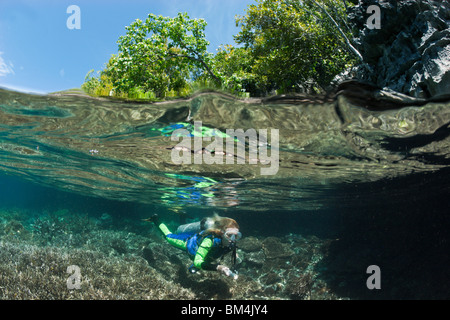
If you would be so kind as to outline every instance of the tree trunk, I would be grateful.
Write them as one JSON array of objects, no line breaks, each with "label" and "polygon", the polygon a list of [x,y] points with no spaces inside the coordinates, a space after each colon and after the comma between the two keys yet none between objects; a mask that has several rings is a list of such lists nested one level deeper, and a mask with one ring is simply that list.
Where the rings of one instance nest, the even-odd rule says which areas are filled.
[{"label": "tree trunk", "polygon": [[177,54],[169,52],[170,55],[176,57],[185,58],[197,61],[201,63],[212,78],[219,84],[221,84],[221,80],[215,75],[209,67],[204,60],[199,58],[187,55]]}]

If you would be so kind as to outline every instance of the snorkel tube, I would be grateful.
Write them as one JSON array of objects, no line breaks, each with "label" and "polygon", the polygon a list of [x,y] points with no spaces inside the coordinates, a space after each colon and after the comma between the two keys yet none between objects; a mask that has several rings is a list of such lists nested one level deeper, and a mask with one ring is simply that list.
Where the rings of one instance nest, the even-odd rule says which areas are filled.
[{"label": "snorkel tube", "polygon": [[237,247],[236,242],[236,237],[233,233],[230,238],[229,248],[232,252],[232,266],[230,269],[229,275],[227,276],[233,277],[234,281],[238,279],[238,275],[235,267],[236,265],[237,255],[236,251]]},{"label": "snorkel tube", "polygon": [[234,227],[230,228],[227,228],[227,230],[224,235],[224,239],[229,242],[228,243],[228,252],[230,252],[231,250],[232,256],[231,255],[232,261],[232,266],[230,269],[230,274],[226,274],[229,276],[232,276],[236,281],[237,277],[237,272],[235,266],[236,266],[237,256],[236,250],[237,248],[237,241],[241,239],[242,235],[239,231],[239,229]]}]

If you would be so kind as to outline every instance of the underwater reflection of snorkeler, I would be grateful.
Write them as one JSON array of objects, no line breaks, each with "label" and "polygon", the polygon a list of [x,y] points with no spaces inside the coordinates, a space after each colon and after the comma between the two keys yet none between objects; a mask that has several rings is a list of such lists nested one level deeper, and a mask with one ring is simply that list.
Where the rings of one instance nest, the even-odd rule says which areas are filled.
[{"label": "underwater reflection of snorkeler", "polygon": [[[216,215],[210,218],[205,218],[198,222],[188,224],[179,226],[176,233],[171,233],[165,224],[160,222],[157,214],[146,220],[154,223],[159,229],[170,244],[182,250],[186,250],[193,262],[189,269],[193,273],[199,270],[216,270],[237,280],[237,273],[233,269],[236,263],[236,243],[241,237],[238,224],[234,219],[222,217]],[[227,253],[231,253],[233,265],[231,269],[224,265],[214,262],[220,259]]]}]

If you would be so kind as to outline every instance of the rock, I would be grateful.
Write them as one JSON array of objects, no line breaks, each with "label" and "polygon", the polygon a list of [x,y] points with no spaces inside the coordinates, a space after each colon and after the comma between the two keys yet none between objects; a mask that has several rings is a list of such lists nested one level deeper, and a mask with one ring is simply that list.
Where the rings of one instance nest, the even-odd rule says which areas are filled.
[{"label": "rock", "polygon": [[4,230],[5,234],[9,235],[13,235],[22,233],[26,232],[26,230],[23,226],[22,223],[14,219],[13,219],[9,221],[4,228]]},{"label": "rock", "polygon": [[[359,36],[355,39],[357,48],[363,56],[365,64],[356,67],[356,78],[369,81],[380,88],[386,88],[415,97],[426,98],[450,93],[450,5],[448,1],[416,0],[409,0],[397,1],[391,0],[382,2],[371,0],[366,0],[349,9],[349,24],[353,30],[360,30]],[[371,5],[376,5],[380,7],[381,17],[381,29],[368,29],[366,23],[369,16],[366,9]]]},{"label": "rock", "polygon": [[121,254],[125,254],[129,251],[128,250],[127,244],[123,239],[117,238],[110,240],[110,245],[117,253]]},{"label": "rock", "polygon": [[155,259],[154,254],[151,248],[147,246],[143,248],[142,253],[143,258],[151,265],[155,262]]},{"label": "rock", "polygon": [[272,296],[276,294],[276,289],[274,287],[270,286],[269,287],[265,287],[263,291],[263,294],[267,296]]},{"label": "rock", "polygon": [[246,237],[239,241],[239,248],[244,251],[247,252],[254,252],[258,251],[262,249],[262,243],[255,237],[249,236],[251,237]]},{"label": "rock", "polygon": [[113,219],[111,215],[105,212],[105,213],[102,214],[98,220],[98,224],[102,227],[104,228],[109,227],[112,225],[113,221]]},{"label": "rock", "polygon": [[263,266],[265,259],[264,253],[261,251],[257,251],[259,252],[251,252],[246,254],[244,259],[243,260],[242,265],[249,268],[259,268]]},{"label": "rock", "polygon": [[266,259],[285,258],[292,256],[294,254],[293,250],[289,247],[289,245],[281,242],[278,238],[274,237],[267,237],[263,242],[263,249]]},{"label": "rock", "polygon": [[276,273],[274,272],[270,272],[268,273],[262,277],[261,276],[261,281],[266,285],[272,285],[280,282],[281,281],[282,281],[281,277]]}]

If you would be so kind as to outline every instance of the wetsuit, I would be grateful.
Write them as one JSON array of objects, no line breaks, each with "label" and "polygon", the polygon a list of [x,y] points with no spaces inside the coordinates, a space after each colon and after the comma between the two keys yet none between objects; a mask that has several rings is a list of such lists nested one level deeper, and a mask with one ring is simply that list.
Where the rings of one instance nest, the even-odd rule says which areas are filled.
[{"label": "wetsuit", "polygon": [[204,236],[203,232],[195,233],[173,234],[164,223],[160,223],[158,227],[165,237],[166,240],[172,245],[180,249],[187,251],[193,262],[193,266],[198,269],[209,270],[217,270],[218,263],[213,263],[213,261],[221,257],[232,250],[230,248],[222,246],[222,239],[211,235]]}]

